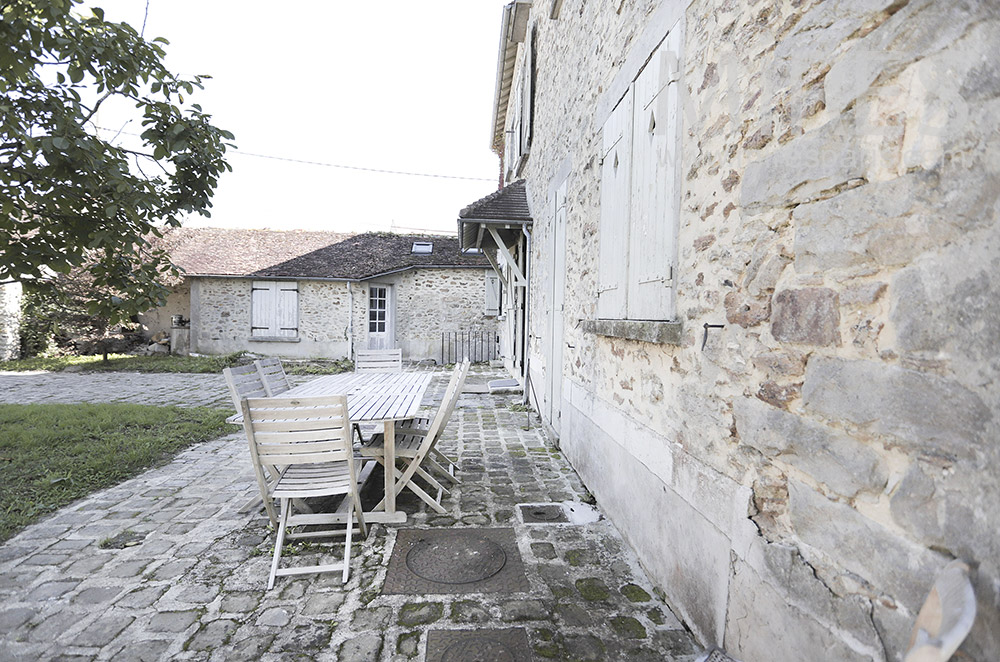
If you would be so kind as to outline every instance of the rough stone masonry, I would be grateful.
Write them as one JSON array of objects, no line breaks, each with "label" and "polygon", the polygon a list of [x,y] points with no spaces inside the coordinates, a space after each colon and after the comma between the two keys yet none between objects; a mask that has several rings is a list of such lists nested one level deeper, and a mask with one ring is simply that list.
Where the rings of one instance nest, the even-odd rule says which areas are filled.
[{"label": "rough stone masonry", "polygon": [[[914,619],[938,570],[953,556],[973,562],[979,614],[963,650],[969,660],[1000,659],[1000,425],[1000,352],[1000,222],[1000,9],[995,1],[869,0],[642,0],[627,2],[534,3],[517,67],[533,48],[534,83],[532,145],[522,169],[533,213],[532,320],[546,320],[552,283],[553,219],[551,193],[564,176],[567,185],[566,274],[561,403],[562,446],[583,479],[697,635],[745,660],[901,660]],[[644,60],[669,30],[683,29],[679,214],[675,292],[681,342],[658,344],[599,334],[583,322],[597,318],[601,127],[597,110],[621,70]],[[532,337],[532,382],[543,385],[552,362],[538,334]],[[667,14],[676,20],[651,33]]]}]

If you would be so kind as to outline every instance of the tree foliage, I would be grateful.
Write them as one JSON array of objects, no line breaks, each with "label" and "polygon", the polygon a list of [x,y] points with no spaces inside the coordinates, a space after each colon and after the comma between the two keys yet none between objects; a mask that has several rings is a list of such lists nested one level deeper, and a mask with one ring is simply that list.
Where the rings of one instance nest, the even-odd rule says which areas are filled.
[{"label": "tree foliage", "polygon": [[[78,0],[0,0],[0,169],[0,281],[42,279],[82,268],[88,272],[92,289],[89,311],[113,324],[165,301],[164,279],[177,273],[167,254],[150,242],[191,213],[207,215],[220,174],[231,169],[223,157],[233,135],[212,125],[210,115],[187,99],[201,87],[206,76],[180,77],[165,69],[163,39],[146,40],[131,25],[107,21],[99,8],[88,16],[78,14]],[[127,101],[141,121],[141,137],[127,144],[95,127],[94,118],[103,106]]]}]

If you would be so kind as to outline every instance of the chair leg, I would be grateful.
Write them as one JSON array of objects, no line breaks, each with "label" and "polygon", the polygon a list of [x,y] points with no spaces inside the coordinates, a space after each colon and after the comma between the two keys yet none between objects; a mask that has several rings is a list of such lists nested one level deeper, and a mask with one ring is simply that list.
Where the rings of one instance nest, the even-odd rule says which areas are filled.
[{"label": "chair leg", "polygon": [[348,581],[350,566],[351,549],[353,526],[353,508],[348,511],[343,564],[342,582],[345,583]]},{"label": "chair leg", "polygon": [[425,458],[425,462],[441,476],[453,484],[461,484],[461,481],[452,473],[446,468],[430,457]]},{"label": "chair leg", "polygon": [[284,541],[287,522],[290,510],[290,499],[282,498],[280,501],[281,514],[280,515],[274,554],[267,589],[273,589],[275,581]]}]

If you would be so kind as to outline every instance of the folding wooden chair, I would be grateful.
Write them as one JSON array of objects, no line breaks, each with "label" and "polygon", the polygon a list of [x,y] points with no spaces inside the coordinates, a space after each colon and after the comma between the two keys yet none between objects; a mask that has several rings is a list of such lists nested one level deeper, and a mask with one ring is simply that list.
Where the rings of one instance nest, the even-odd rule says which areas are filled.
[{"label": "folding wooden chair", "polygon": [[268,358],[254,361],[254,363],[262,381],[268,397],[273,397],[283,393],[291,388],[288,379],[281,362],[279,358]]},{"label": "folding wooden chair", "polygon": [[357,350],[355,357],[355,372],[402,372],[402,349],[393,349],[375,350],[371,349],[367,350]]},{"label": "folding wooden chair", "polygon": [[[261,491],[268,496],[263,503],[273,517],[273,498],[279,501],[277,536],[267,589],[273,588],[276,576],[341,571],[344,583],[349,575],[353,519],[356,513],[361,536],[367,535],[358,489],[351,438],[351,427],[345,395],[307,398],[250,398],[243,401],[244,426],[249,442],[255,472]],[[280,568],[279,564],[285,539],[338,535],[345,534],[345,549],[342,563]],[[289,531],[292,527],[337,524],[341,518],[334,514],[292,513],[293,499],[342,495],[350,501],[345,528],[298,532]],[[264,474],[264,466],[282,466],[276,482],[268,483]]]},{"label": "folding wooden chair", "polygon": [[223,374],[225,379],[237,413],[227,419],[232,424],[242,411],[242,399],[250,397],[265,397],[269,395],[263,380],[256,366],[252,364],[223,369]]},{"label": "folding wooden chair", "polygon": [[[405,486],[424,501],[437,513],[447,512],[439,503],[442,495],[450,492],[421,465],[425,465],[447,477],[453,482],[459,482],[450,472],[432,457],[436,444],[445,428],[459,396],[469,368],[468,359],[455,368],[440,407],[427,429],[403,428],[395,436],[395,456],[403,468],[385,467],[384,434],[376,434],[360,448],[361,456],[372,458],[384,466],[385,471],[395,471],[395,493],[399,494]],[[413,481],[415,476],[419,476],[437,491],[437,498],[433,497]],[[375,507],[382,507],[383,501]]]}]

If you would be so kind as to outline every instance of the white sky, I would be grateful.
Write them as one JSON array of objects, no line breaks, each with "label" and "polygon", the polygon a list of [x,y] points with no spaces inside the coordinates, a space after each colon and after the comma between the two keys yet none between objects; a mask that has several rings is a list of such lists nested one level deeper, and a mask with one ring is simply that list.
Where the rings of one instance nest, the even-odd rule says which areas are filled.
[{"label": "white sky", "polygon": [[[502,7],[508,0],[367,1],[305,0],[281,2],[202,0],[150,0],[144,36],[168,38],[167,66],[178,75],[209,74],[213,78],[191,98],[213,116],[214,124],[235,133],[238,150],[228,153],[233,172],[223,175],[214,198],[211,219],[193,216],[185,225],[350,231],[387,230],[427,230],[454,233],[459,209],[496,190],[500,160],[488,148]],[[102,6],[108,20],[125,21],[141,30],[146,0],[85,0],[84,6]],[[481,178],[473,181],[372,173],[253,157],[239,152],[358,167]],[[125,121],[103,111],[97,122],[117,130]],[[140,133],[137,121],[124,129]]]}]

